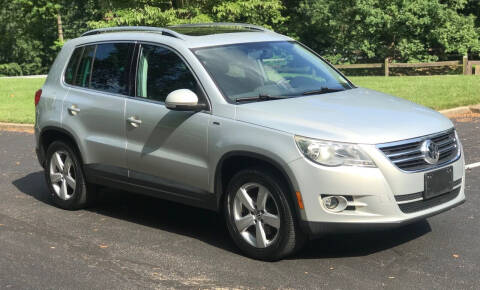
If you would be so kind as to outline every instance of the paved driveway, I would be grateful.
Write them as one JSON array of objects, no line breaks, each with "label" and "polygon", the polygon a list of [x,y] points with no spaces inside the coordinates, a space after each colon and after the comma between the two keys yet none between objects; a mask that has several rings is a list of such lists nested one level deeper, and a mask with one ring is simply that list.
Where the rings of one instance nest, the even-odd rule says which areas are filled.
[{"label": "paved driveway", "polygon": [[[51,205],[41,168],[37,163],[33,149],[33,135],[0,131],[0,288],[118,288],[122,289],[183,287],[202,288],[225,287],[248,288],[324,288],[357,289],[391,288],[448,289],[479,289],[480,272],[480,167],[468,171],[466,192],[468,201],[460,207],[418,223],[393,230],[364,234],[333,236],[311,242],[296,257],[273,263],[260,262],[243,257],[231,242],[219,216],[215,213],[150,198],[113,191],[105,191],[103,201],[91,209],[72,212],[59,209]],[[480,123],[478,119],[467,119],[456,123],[466,152],[467,163],[480,162]]]}]

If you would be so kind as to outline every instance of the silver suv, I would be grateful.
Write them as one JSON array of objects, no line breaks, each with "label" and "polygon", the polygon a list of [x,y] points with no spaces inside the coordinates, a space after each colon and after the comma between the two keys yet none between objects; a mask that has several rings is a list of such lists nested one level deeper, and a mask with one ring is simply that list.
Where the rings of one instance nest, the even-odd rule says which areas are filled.
[{"label": "silver suv", "polygon": [[113,187],[221,212],[233,240],[247,256],[265,260],[280,259],[300,248],[306,239],[326,233],[398,226],[431,216],[461,204],[464,200],[464,159],[461,145],[452,123],[437,112],[396,97],[357,87],[315,52],[290,38],[257,26],[222,23],[174,26],[167,29],[147,27],[117,27],[90,31],[66,43],[53,64],[45,84],[35,97],[37,154],[54,201],[59,207],[72,210],[85,207],[94,198],[96,185]]}]

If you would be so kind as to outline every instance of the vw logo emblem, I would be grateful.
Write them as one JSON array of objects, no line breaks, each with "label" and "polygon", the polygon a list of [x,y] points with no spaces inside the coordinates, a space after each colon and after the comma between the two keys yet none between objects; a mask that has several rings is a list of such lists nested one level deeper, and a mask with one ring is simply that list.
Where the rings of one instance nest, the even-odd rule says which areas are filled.
[{"label": "vw logo emblem", "polygon": [[436,143],[430,140],[425,140],[422,144],[420,149],[423,155],[425,161],[429,164],[437,164],[438,160],[439,160],[440,154],[438,146]]}]

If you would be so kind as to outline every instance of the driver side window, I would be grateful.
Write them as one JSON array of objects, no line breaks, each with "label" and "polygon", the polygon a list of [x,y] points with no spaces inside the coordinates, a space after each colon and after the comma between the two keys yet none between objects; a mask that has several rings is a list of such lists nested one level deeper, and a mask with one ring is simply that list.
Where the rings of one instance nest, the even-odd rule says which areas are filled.
[{"label": "driver side window", "polygon": [[174,52],[166,48],[154,45],[142,44],[140,48],[137,71],[136,84],[136,96],[163,102],[164,102],[168,94],[177,89],[189,89],[196,93],[200,100],[202,93],[198,84],[192,73],[182,59]]}]

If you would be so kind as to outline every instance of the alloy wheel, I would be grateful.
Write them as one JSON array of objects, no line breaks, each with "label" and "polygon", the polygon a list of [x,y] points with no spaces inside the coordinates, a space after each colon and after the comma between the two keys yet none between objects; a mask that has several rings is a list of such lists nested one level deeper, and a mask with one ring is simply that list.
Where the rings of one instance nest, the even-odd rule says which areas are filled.
[{"label": "alloy wheel", "polygon": [[265,248],[272,244],[278,237],[281,223],[278,206],[270,191],[264,186],[257,183],[248,183],[241,186],[236,192],[233,203],[233,217],[236,228],[245,241],[251,245],[258,248]]},{"label": "alloy wheel", "polygon": [[75,167],[73,163],[72,159],[66,151],[57,151],[51,156],[50,165],[50,169],[49,174],[51,183],[56,195],[63,200],[69,200],[73,195],[75,191],[76,187],[76,176]]}]

